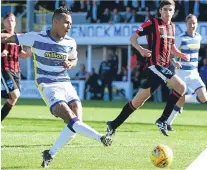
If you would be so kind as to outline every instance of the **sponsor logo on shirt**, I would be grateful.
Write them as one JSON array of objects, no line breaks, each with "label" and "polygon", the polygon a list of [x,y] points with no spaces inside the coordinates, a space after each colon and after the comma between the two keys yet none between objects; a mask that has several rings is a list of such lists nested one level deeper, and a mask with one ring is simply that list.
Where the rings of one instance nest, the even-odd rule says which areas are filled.
[{"label": "sponsor logo on shirt", "polygon": [[63,60],[67,59],[67,55],[56,53],[58,52],[45,52],[44,55],[45,57],[52,58],[61,59],[65,59]]}]

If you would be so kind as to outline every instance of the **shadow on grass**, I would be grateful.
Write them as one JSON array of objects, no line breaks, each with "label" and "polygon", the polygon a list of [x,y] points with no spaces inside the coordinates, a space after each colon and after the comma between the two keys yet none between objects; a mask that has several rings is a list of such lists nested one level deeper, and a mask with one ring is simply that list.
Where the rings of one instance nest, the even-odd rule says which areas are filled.
[{"label": "shadow on grass", "polygon": [[[54,127],[54,125],[58,128],[63,127],[63,122],[59,120],[45,119],[37,119],[31,118],[33,119],[27,118],[8,118],[8,121],[13,121],[13,123],[11,122],[9,122],[13,125],[22,125],[22,122],[24,125],[28,125],[43,126]],[[139,125],[146,126],[151,126],[151,125],[155,126],[154,122],[152,123],[134,122],[124,122],[124,126],[128,125],[132,126],[141,126]],[[101,127],[102,125],[105,126],[106,126],[106,121],[83,121],[87,124],[92,125],[97,125]],[[207,128],[207,126],[205,125],[198,125],[184,124],[186,125],[181,124],[177,124],[173,126],[188,127],[203,127]]]},{"label": "shadow on grass", "polygon": [[[120,108],[120,111],[126,103],[125,101],[112,101],[114,102],[106,101],[83,101],[82,103],[83,107],[88,108]],[[23,105],[40,106],[46,106],[43,100],[41,99],[19,99],[17,103],[17,105]],[[163,110],[165,106],[166,103],[162,102],[163,103],[158,103],[150,101],[148,101],[139,109],[150,109],[155,110],[159,109]],[[207,105],[205,104],[185,104],[184,110],[194,110],[198,111],[199,110],[207,110]],[[5,101],[6,100],[2,100],[2,105]]]},{"label": "shadow on grass", "polygon": [[17,169],[22,169],[22,166],[12,166],[10,167],[5,167],[7,168],[2,167],[2,170],[6,170]]},{"label": "shadow on grass", "polygon": [[29,148],[40,147],[44,146],[49,147],[51,147],[51,144],[35,145],[30,145],[26,144],[28,145],[2,145],[1,147],[2,149],[9,148],[19,148],[17,147],[24,148]]}]

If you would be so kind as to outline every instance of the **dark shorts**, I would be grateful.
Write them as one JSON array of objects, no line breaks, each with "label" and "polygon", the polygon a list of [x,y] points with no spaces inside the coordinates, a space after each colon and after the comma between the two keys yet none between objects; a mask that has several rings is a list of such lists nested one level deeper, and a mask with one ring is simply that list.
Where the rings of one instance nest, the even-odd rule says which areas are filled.
[{"label": "dark shorts", "polygon": [[145,89],[150,88],[151,88],[151,94],[153,94],[156,89],[162,84],[166,85],[167,81],[167,79],[172,79],[170,78],[174,76],[174,73],[172,72],[167,68],[162,66],[157,65],[153,65],[149,67],[148,68],[146,71],[146,80],[144,82],[141,86],[141,88]]},{"label": "dark shorts", "polygon": [[1,74],[1,92],[4,91],[5,93],[5,90],[7,94],[11,92],[16,89],[19,89],[20,91],[20,82],[21,76],[20,78],[20,73],[6,71],[2,71]]}]

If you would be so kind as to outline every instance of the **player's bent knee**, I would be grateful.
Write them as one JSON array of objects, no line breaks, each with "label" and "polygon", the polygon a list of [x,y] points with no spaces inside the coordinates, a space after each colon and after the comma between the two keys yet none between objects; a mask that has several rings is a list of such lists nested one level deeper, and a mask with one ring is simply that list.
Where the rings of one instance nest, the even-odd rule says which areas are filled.
[{"label": "player's bent knee", "polygon": [[70,110],[76,110],[81,107],[82,107],[81,103],[78,101],[76,101],[70,104],[69,103],[69,107],[72,109]]},{"label": "player's bent knee", "polygon": [[60,102],[58,103],[57,103],[53,106],[51,107],[51,111],[54,116],[59,117],[63,119],[65,123],[68,123],[72,118],[76,117],[72,111],[69,107],[66,102]]},{"label": "player's bent knee", "polygon": [[10,100],[17,101],[17,100],[20,96],[20,91],[17,89],[13,91],[10,93]]},{"label": "player's bent knee", "polygon": [[145,101],[138,101],[132,100],[132,103],[133,107],[137,108],[136,109],[144,105]]}]

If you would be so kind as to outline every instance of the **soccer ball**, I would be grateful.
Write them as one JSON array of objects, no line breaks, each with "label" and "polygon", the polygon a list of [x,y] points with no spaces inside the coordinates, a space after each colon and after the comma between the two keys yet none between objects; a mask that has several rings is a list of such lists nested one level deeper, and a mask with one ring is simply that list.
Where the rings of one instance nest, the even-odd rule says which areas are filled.
[{"label": "soccer ball", "polygon": [[160,144],[154,148],[150,154],[150,158],[154,166],[161,168],[170,167],[173,159],[173,153],[170,147],[167,146],[162,144]]}]

